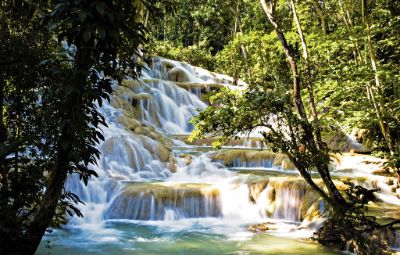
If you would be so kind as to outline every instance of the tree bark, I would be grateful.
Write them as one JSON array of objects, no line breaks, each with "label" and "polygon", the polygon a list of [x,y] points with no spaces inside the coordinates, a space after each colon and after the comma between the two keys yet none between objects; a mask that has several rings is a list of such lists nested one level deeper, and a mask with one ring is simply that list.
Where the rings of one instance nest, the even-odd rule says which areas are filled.
[{"label": "tree bark", "polygon": [[315,136],[317,141],[318,149],[322,149],[323,145],[322,140],[319,121],[315,103],[313,89],[311,79],[311,73],[309,68],[308,55],[308,50],[306,41],[303,34],[299,19],[298,18],[294,1],[290,0],[290,2],[294,18],[297,28],[299,36],[301,41],[303,53],[303,56],[305,64],[305,81],[309,97],[310,107],[310,111],[313,117],[316,128],[315,131]]},{"label": "tree bark", "polygon": [[[310,153],[324,157],[330,157],[320,150],[314,140],[314,133],[308,120],[304,105],[301,97],[300,78],[298,71],[297,64],[293,56],[294,55],[291,50],[283,33],[275,19],[274,14],[274,10],[275,6],[273,1],[269,1],[269,6],[265,0],[260,0],[263,8],[269,20],[277,34],[289,63],[292,74],[293,83],[292,88],[292,98],[293,102],[296,107],[302,122],[301,126],[305,134],[304,134]],[[328,190],[329,195],[322,191],[316,190],[333,208],[336,212],[342,212],[348,207],[348,203],[346,201],[337,189],[332,180],[329,173],[328,166],[322,163],[317,163],[317,170]],[[296,166],[302,175],[312,188],[315,188],[315,184],[312,180],[307,171],[303,171],[301,163],[298,163]]]},{"label": "tree bark", "polygon": [[[65,113],[66,119],[62,122],[66,123],[62,128],[61,135],[58,141],[58,150],[56,163],[50,174],[48,184],[41,204],[38,211],[29,227],[26,235],[29,239],[28,241],[27,254],[33,254],[39,245],[43,235],[45,234],[46,230],[54,216],[58,202],[63,190],[64,185],[70,166],[71,153],[73,149],[76,138],[75,130],[72,124],[77,122],[82,110],[83,84],[87,83],[87,72],[90,67],[89,65],[90,51],[82,44],[77,43],[77,49],[75,64],[75,78],[73,84],[71,85],[74,92],[67,97],[65,101],[66,112]],[[78,43],[84,40],[77,39]]]},{"label": "tree bark", "polygon": [[144,27],[147,28],[149,17],[150,14],[148,13],[150,13],[149,10],[146,10],[146,13],[144,23]]},{"label": "tree bark", "polygon": [[292,156],[289,156],[289,159],[293,162],[303,178],[311,188],[319,194],[327,203],[335,208],[338,206],[335,201],[316,184],[309,173],[301,164],[297,159]]},{"label": "tree bark", "polygon": [[396,151],[394,140],[391,134],[391,131],[388,124],[386,120],[387,118],[387,114],[385,110],[384,104],[380,96],[383,95],[382,86],[379,77],[378,73],[376,56],[372,42],[371,35],[371,31],[369,23],[368,18],[365,12],[367,4],[367,0],[362,0],[362,15],[367,34],[367,43],[370,61],[371,61],[371,66],[374,73],[375,87],[378,93],[377,97],[374,96],[373,91],[370,86],[369,91],[371,98],[375,100],[373,103],[375,110],[379,123],[380,129],[391,155],[393,155]]},{"label": "tree bark", "polygon": [[[313,89],[311,79],[311,73],[309,68],[308,59],[308,50],[306,41],[303,34],[299,19],[298,18],[295,5],[294,0],[290,0],[291,7],[296,25],[301,42],[303,51],[303,57],[306,65],[305,70],[305,81],[309,97],[310,105],[310,110],[314,120],[315,126],[315,132],[314,136],[316,139],[317,148],[315,148],[315,153],[321,153],[317,151],[323,149],[323,144],[318,116],[315,103]],[[332,180],[330,175],[329,170],[326,164],[317,164],[317,169],[326,186],[331,196],[335,198],[334,202],[338,201],[340,203],[335,206],[341,206],[341,204],[345,204],[346,202],[341,195],[334,184]]]},{"label": "tree bark", "polygon": [[4,80],[0,80],[0,144],[2,144],[5,142],[6,138],[6,129],[4,123],[4,118],[3,114],[4,110],[3,108],[4,102],[4,89],[5,85],[3,81]]},{"label": "tree bark", "polygon": [[328,23],[324,14],[324,12],[322,8],[319,3],[319,1],[313,0],[311,2],[311,4],[314,8],[317,15],[318,16],[321,23],[321,28],[324,34],[328,34],[329,27]]},{"label": "tree bark", "polygon": [[5,167],[4,166],[4,162],[5,158],[7,155],[6,151],[5,144],[7,137],[7,132],[6,127],[4,123],[4,118],[3,114],[4,110],[4,92],[5,84],[4,80],[0,77],[0,140],[1,150],[4,150],[4,157],[3,155],[3,151],[0,155],[0,183],[3,183],[3,185],[7,185],[7,172]]}]

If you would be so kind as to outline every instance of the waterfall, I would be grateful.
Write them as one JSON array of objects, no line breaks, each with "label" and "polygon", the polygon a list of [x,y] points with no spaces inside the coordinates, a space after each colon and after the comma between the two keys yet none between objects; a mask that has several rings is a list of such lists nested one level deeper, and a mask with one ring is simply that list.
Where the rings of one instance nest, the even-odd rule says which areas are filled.
[{"label": "waterfall", "polygon": [[[313,232],[323,218],[326,208],[319,196],[308,187],[298,174],[293,165],[284,155],[269,152],[259,136],[244,137],[232,142],[222,150],[217,152],[210,147],[213,138],[207,138],[192,144],[185,141],[193,126],[188,122],[197,114],[197,110],[204,109],[208,104],[201,99],[205,94],[223,87],[240,90],[246,84],[239,82],[239,87],[232,86],[232,78],[224,75],[216,74],[188,64],[161,58],[153,58],[143,71],[140,80],[125,79],[120,86],[115,85],[111,103],[104,102],[100,110],[109,126],[101,128],[105,139],[98,145],[101,155],[96,165],[90,165],[98,174],[99,178],[92,178],[86,187],[76,174],[69,175],[66,185],[66,190],[75,192],[86,204],[79,207],[85,218],[72,217],[67,225],[93,233],[94,239],[98,238],[97,233],[107,233],[107,240],[114,240],[116,234],[107,226],[107,222],[132,221],[141,226],[165,226],[181,229],[189,226],[190,230],[200,228],[204,232],[214,231],[219,235],[229,236],[233,240],[240,240],[253,236],[246,229],[249,224],[264,222],[270,224],[271,233],[291,235],[295,233],[303,237]],[[354,156],[336,156],[332,175],[339,178],[349,174],[356,177],[369,177],[359,181],[371,188],[382,188],[377,197],[382,201],[394,204],[400,204],[400,200],[395,192],[400,189],[398,181],[375,175],[370,163],[354,164]],[[163,240],[159,235],[150,240]],[[138,236],[136,240],[148,240]],[[364,159],[367,163],[373,159]]]},{"label": "waterfall", "polygon": [[[175,172],[177,165],[177,160],[173,155],[171,146],[176,142],[169,138],[168,134],[187,134],[194,128],[189,122],[199,111],[208,105],[200,99],[201,93],[201,88],[228,86],[231,78],[227,76],[212,73],[205,70],[175,61],[158,58],[154,58],[151,65],[145,67],[139,80],[124,80],[120,86],[115,85],[111,103],[105,102],[99,110],[105,118],[109,126],[101,128],[105,139],[99,146],[101,156],[96,165],[89,165],[98,173],[99,177],[91,180],[87,186],[83,185],[76,174],[69,176],[66,185],[66,189],[75,192],[87,205],[79,207],[85,216],[84,220],[73,218],[71,223],[90,223],[89,219],[128,218],[160,220],[165,218],[204,217],[215,217],[220,215],[220,196],[215,194],[209,195],[199,191],[174,189],[173,195],[174,199],[165,198],[161,199],[146,191],[149,187],[143,187],[144,191],[133,195],[134,199],[127,199],[123,190],[127,182],[149,182],[164,180]],[[214,164],[209,161],[206,166],[201,160],[196,160],[194,165],[187,168],[189,175],[193,174],[194,169],[210,172]],[[127,211],[132,210],[135,212],[129,215],[120,208],[124,203]],[[176,81],[181,82],[179,87]]]},{"label": "waterfall", "polygon": [[[111,219],[158,220],[176,220],[184,218],[216,217],[236,219],[255,219],[264,220],[269,218],[296,221],[300,221],[321,215],[324,211],[320,209],[320,198],[299,179],[272,178],[258,183],[239,183],[221,182],[217,184],[191,184],[175,182],[145,183],[130,183],[125,186],[120,194],[109,204],[104,217]],[[257,190],[257,185],[263,185]]]},{"label": "waterfall", "polygon": [[172,186],[161,183],[145,183],[141,184],[131,184],[120,194],[111,203],[106,213],[106,217],[112,219],[126,219],[149,220],[175,220],[183,218],[216,217],[221,216],[221,204],[219,190],[201,185],[182,185],[176,184]]},{"label": "waterfall", "polygon": [[[188,122],[197,114],[197,110],[203,109],[208,105],[201,100],[201,94],[217,87],[226,86],[232,88],[230,77],[213,73],[187,64],[161,58],[153,58],[152,63],[143,70],[141,80],[124,80],[121,86],[115,86],[115,94],[110,104],[106,102],[100,110],[109,125],[102,128],[105,139],[99,146],[101,156],[96,166],[92,166],[100,177],[92,180],[85,187],[76,175],[71,175],[67,182],[66,189],[76,192],[87,205],[80,208],[89,215],[85,218],[117,219],[157,220],[206,217],[249,218],[260,219],[271,218],[295,221],[305,220],[310,214],[319,215],[319,198],[310,191],[301,180],[284,179],[263,179],[264,186],[255,193],[256,184],[249,183],[246,178],[240,177],[226,168],[243,170],[250,169],[272,170],[284,173],[295,171],[294,167],[285,156],[258,149],[265,147],[258,138],[247,139],[229,149],[214,153],[201,153],[197,156],[190,156],[190,163],[184,164],[178,153],[172,151],[174,144],[181,144],[169,135],[183,135],[191,131],[193,127]],[[212,187],[212,191],[205,191],[203,187],[187,187],[187,183],[201,183]],[[344,156],[335,168],[347,167],[349,159]],[[386,186],[379,184],[385,191]],[[157,184],[153,181],[164,181]],[[133,186],[139,187],[133,191]],[[97,212],[100,207],[102,212]]]}]

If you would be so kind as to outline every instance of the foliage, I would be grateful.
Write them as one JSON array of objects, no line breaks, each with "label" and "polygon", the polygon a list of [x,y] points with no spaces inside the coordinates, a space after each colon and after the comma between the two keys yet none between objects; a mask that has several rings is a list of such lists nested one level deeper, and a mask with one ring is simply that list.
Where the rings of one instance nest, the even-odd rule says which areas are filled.
[{"label": "foliage", "polygon": [[[396,36],[399,29],[399,7],[396,1],[379,1],[375,0],[361,1],[325,1],[307,0],[296,3],[299,18],[301,22],[309,49],[309,58],[306,65],[299,61],[299,68],[302,73],[307,67],[310,71],[310,80],[314,86],[317,109],[324,117],[322,124],[328,126],[338,126],[348,132],[355,128],[368,130],[363,137],[364,145],[373,150],[386,151],[386,157],[399,158],[399,153],[390,149],[384,133],[389,133],[393,144],[398,144],[399,138],[399,69],[400,39]],[[268,63],[278,64],[280,48],[259,3],[250,1],[215,3],[215,1],[203,1],[175,0],[173,12],[167,12],[163,22],[151,28],[153,37],[163,41],[158,52],[170,57],[179,56],[201,65],[252,83],[268,82],[267,77],[270,69],[263,67]],[[296,58],[300,59],[301,52],[296,27],[290,14],[289,1],[278,1],[278,18]],[[375,54],[377,65],[377,72],[372,67],[366,27],[370,27],[372,50]],[[380,81],[380,89],[375,84],[375,73]],[[367,92],[367,85],[371,87],[374,99]],[[232,19],[225,19],[226,12],[232,15]],[[221,42],[222,46],[215,46],[216,41]],[[382,123],[388,126],[382,131]],[[382,117],[378,117],[377,111],[381,112]],[[228,31],[231,33],[221,33],[221,30]],[[201,61],[200,54],[206,58]],[[189,46],[194,48],[184,49]]]},{"label": "foliage", "polygon": [[[272,149],[286,152],[299,167],[308,171],[328,163],[325,146],[321,151],[310,150],[309,134],[334,125],[350,130],[355,127],[367,130],[363,144],[389,157],[391,166],[400,168],[400,67],[399,57],[400,2],[385,0],[296,1],[296,6],[308,45],[309,57],[305,60],[288,0],[271,1],[278,4],[276,17],[288,42],[287,46],[298,66],[302,97],[307,106],[310,99],[306,91],[307,84],[313,84],[319,118],[319,123],[295,114],[291,91],[292,75],[277,37],[258,1],[177,0],[169,1],[137,0],[87,1],[79,0],[21,1],[7,0],[0,2],[0,253],[8,246],[26,250],[32,253],[47,225],[62,222],[66,211],[79,214],[74,205],[81,200],[63,187],[67,174],[78,174],[85,183],[97,174],[90,168],[99,154],[95,146],[103,137],[97,128],[106,124],[96,108],[103,100],[107,100],[112,89],[112,79],[120,80],[127,74],[135,77],[141,69],[138,63],[139,46],[147,42],[147,28],[153,41],[149,48],[150,53],[180,60],[231,75],[249,83],[248,89],[241,92],[222,90],[210,99],[215,107],[202,112],[196,120],[198,135],[214,131],[221,139],[219,145],[238,135],[263,126],[261,133]],[[163,17],[154,7],[165,9]]]},{"label": "foliage", "polygon": [[[8,2],[2,4],[1,19],[1,58],[0,81],[1,85],[0,100],[1,125],[0,166],[1,173],[0,182],[0,214],[1,220],[0,224],[1,236],[12,235],[18,238],[19,234],[26,230],[26,224],[30,220],[31,210],[35,210],[43,195],[42,190],[46,183],[46,173],[51,167],[51,162],[47,158],[54,158],[54,151],[43,148],[54,146],[54,136],[58,131],[45,132],[52,129],[52,122],[46,121],[46,115],[51,113],[40,101],[41,94],[51,85],[50,80],[42,77],[51,77],[52,70],[48,70],[48,66],[40,65],[41,61],[50,57],[50,48],[56,45],[49,34],[40,24],[39,17],[35,14],[40,6],[30,5],[24,2],[17,4]],[[41,139],[46,139],[44,145]],[[26,12],[31,14],[26,16]]]},{"label": "foliage", "polygon": [[[372,40],[368,18],[372,14],[366,14],[366,0],[362,7],[360,25],[357,29],[352,20],[347,20],[346,27],[332,27],[326,24],[328,19],[324,19],[325,28],[320,31],[311,26],[314,33],[307,34],[307,40],[301,40],[303,55],[296,45],[296,40],[287,40],[286,36],[292,31],[298,30],[300,40],[302,35],[301,27],[296,18],[296,26],[288,25],[286,16],[281,14],[285,12],[285,1],[262,1],[265,5],[265,11],[278,36],[290,68],[290,74],[282,56],[282,52],[275,48],[273,43],[261,43],[264,37],[251,32],[246,36],[237,37],[226,48],[228,57],[220,56],[222,67],[235,75],[239,74],[249,82],[248,89],[238,92],[222,91],[211,98],[212,105],[202,112],[194,121],[197,129],[194,133],[192,139],[211,133],[219,137],[217,146],[220,146],[230,139],[238,138],[238,135],[258,131],[272,150],[285,153],[294,164],[308,184],[322,196],[334,210],[333,219],[329,220],[325,229],[320,232],[320,242],[326,244],[325,235],[330,235],[330,229],[336,233],[333,242],[346,244],[353,241],[353,249],[360,254],[385,250],[388,246],[383,241],[389,237],[374,238],[381,228],[386,230],[385,226],[381,226],[365,215],[363,206],[359,207],[358,197],[348,196],[345,201],[330,178],[328,167],[329,161],[328,148],[321,140],[321,133],[324,127],[347,120],[349,109],[359,113],[352,115],[360,118],[359,124],[363,126],[363,121],[372,121],[375,125],[372,130],[381,135],[381,142],[386,150],[396,157],[398,146],[397,124],[392,109],[387,109],[386,97],[390,98],[393,92],[386,94],[386,90],[391,91],[392,87],[386,85],[385,76],[377,67],[376,54],[373,46],[379,43]],[[316,170],[326,186],[327,193],[316,185],[310,175],[310,170]],[[324,119],[320,121],[313,105],[313,86],[317,87],[318,108],[324,112]],[[308,112],[304,112],[304,97],[310,106]],[[348,44],[349,33],[356,38],[353,43]],[[309,15],[304,7],[300,5],[301,15]],[[249,54],[240,55],[240,47],[243,53],[243,45]],[[274,58],[267,58],[270,51],[276,54]],[[354,238],[346,233],[356,233],[359,238]],[[369,105],[369,108],[359,109],[361,104]],[[367,35],[361,33],[361,28],[367,29]],[[280,14],[275,15],[275,9],[278,5]],[[339,226],[336,222],[345,222],[345,226]],[[229,59],[233,63],[233,67],[229,67]],[[259,47],[252,47],[255,41]],[[244,68],[237,71],[237,65]],[[306,41],[311,43],[308,48]],[[252,74],[253,69],[258,75]],[[364,43],[364,49],[359,48]],[[308,59],[308,52],[312,57]],[[295,6],[292,0],[290,5]]]},{"label": "foliage", "polygon": [[[398,50],[400,41],[392,35],[399,29],[399,13],[395,11],[397,4],[390,1],[359,1],[355,2],[347,1],[341,2],[326,3],[326,17],[329,24],[329,33],[321,35],[321,31],[314,26],[308,36],[310,44],[313,70],[319,103],[319,109],[336,124],[346,127],[348,131],[352,128],[361,128],[368,131],[364,137],[365,145],[373,149],[385,151],[388,157],[392,153],[391,159],[399,158],[399,152],[392,147],[399,149],[399,134],[398,129],[399,123],[399,93]],[[397,145],[391,147],[384,134],[389,132],[391,143]],[[371,45],[369,45],[366,30],[370,30]],[[371,54],[375,59],[376,71],[374,71]],[[305,17],[311,18],[313,13],[304,13]],[[382,129],[382,122],[387,126],[386,131]],[[364,12],[362,3],[364,3]]]},{"label": "foliage", "polygon": [[167,3],[174,6],[173,11],[165,13],[163,22],[150,20],[150,27],[153,23],[152,35],[157,40],[167,40],[179,42],[185,47],[191,46],[205,42],[204,48],[210,48],[212,55],[222,49],[229,39],[232,27],[233,17],[231,14],[230,6],[235,6],[235,1],[201,0],[202,1],[186,0],[174,0]]},{"label": "foliage", "polygon": [[[275,73],[283,71],[286,72],[289,70],[285,61],[282,61],[285,57],[277,39],[276,33],[271,32],[266,34],[264,31],[255,31],[244,34],[237,34],[235,38],[221,51],[215,56],[217,72],[226,73],[240,78],[250,83],[267,83],[277,78]],[[288,40],[291,41],[295,38],[295,33],[288,33]],[[243,56],[243,46],[245,46],[247,52],[246,57]],[[275,68],[276,65],[280,66],[282,68]],[[269,66],[273,67],[271,70]]]},{"label": "foliage", "polygon": [[199,66],[211,71],[215,70],[215,61],[213,57],[210,52],[210,49],[205,47],[204,45],[195,45],[184,47],[181,45],[175,45],[169,41],[156,41],[147,46],[149,47],[147,50],[149,55],[162,57],[172,59],[189,63],[195,66]]},{"label": "foliage", "polygon": [[140,69],[137,60],[139,45],[146,42],[145,31],[142,18],[143,8],[152,11],[154,3],[150,1],[63,1],[59,0],[39,2],[10,0],[1,2],[0,21],[1,44],[0,95],[0,219],[0,252],[10,254],[32,254],[36,249],[47,227],[62,222],[65,218],[65,213],[81,215],[75,204],[81,202],[77,196],[63,187],[68,174],[78,174],[85,184],[93,177],[98,176],[91,168],[99,155],[96,145],[104,137],[98,128],[106,124],[98,109],[102,104],[102,100],[108,100],[112,89],[113,80],[120,80],[127,74],[135,78]]}]

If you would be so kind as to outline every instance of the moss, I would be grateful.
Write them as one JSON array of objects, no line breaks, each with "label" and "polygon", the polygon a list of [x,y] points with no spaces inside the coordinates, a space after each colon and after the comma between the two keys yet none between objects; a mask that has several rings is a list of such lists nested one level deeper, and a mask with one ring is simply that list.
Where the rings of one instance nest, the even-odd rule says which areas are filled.
[{"label": "moss", "polygon": [[283,154],[276,154],[276,157],[274,159],[273,165],[282,167],[282,168],[286,170],[289,169],[296,169],[293,163],[289,160],[287,156]]},{"label": "moss", "polygon": [[247,229],[252,232],[264,232],[270,229],[269,226],[269,225],[273,223],[261,223],[259,224],[250,225]]},{"label": "moss", "polygon": [[205,83],[187,82],[177,82],[176,85],[180,87],[188,90],[197,88],[201,89],[202,92],[206,93],[213,90],[218,90],[226,86],[224,84],[216,83]]},{"label": "moss", "polygon": [[147,220],[151,219],[160,220],[164,219],[166,210],[173,210],[182,213],[187,217],[217,217],[221,215],[221,208],[220,193],[217,188],[207,184],[192,184],[164,183],[130,183],[125,186],[119,196],[115,198],[111,205],[108,209],[106,215],[110,218],[121,218],[140,219]]},{"label": "moss", "polygon": [[248,184],[249,192],[249,200],[253,202],[255,202],[258,198],[261,192],[265,189],[269,182],[269,179],[266,179],[261,181],[255,182],[251,182]]},{"label": "moss", "polygon": [[[219,137],[208,137],[200,139],[197,139],[189,141],[188,140],[189,135],[172,135],[171,137],[178,140],[182,141],[189,145],[206,146],[212,146],[213,142],[217,141]],[[254,148],[256,148],[258,143],[259,144],[264,140],[261,138],[253,137],[247,138],[249,137],[243,137],[239,139],[233,139],[229,141],[224,145],[227,146],[241,146],[245,145],[245,144]],[[252,149],[255,150],[257,149]]]},{"label": "moss", "polygon": [[264,150],[222,150],[212,155],[212,159],[215,160],[220,160],[224,162],[227,165],[233,162],[234,160],[239,159],[243,161],[248,162],[267,159],[268,160],[273,160],[276,156],[276,154],[272,152]]},{"label": "moss", "polygon": [[187,77],[186,71],[178,68],[172,68],[172,69],[168,71],[168,79],[171,81],[178,82],[182,83],[183,82],[189,81],[189,77]]},{"label": "moss", "polygon": [[157,182],[154,183],[130,183],[125,186],[123,190],[122,194],[129,196],[136,196],[141,193],[147,194],[146,193],[154,195],[157,199],[174,199],[176,194],[179,192],[183,193],[187,196],[199,196],[204,195],[219,196],[220,194],[218,189],[209,184],[195,183],[177,183]]}]

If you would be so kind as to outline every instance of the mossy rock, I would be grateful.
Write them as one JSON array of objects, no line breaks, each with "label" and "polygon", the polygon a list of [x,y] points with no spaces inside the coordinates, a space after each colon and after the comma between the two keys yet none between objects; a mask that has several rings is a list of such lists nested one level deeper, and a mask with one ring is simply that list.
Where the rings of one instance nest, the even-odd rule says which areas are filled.
[{"label": "mossy rock", "polygon": [[189,183],[184,184],[163,182],[161,183],[130,183],[125,186],[122,191],[113,201],[107,210],[106,215],[109,218],[122,218],[146,220],[163,220],[167,210],[172,210],[181,213],[185,218],[212,217],[217,217],[221,216],[221,208],[220,193],[218,189],[210,185],[197,183],[193,184]]},{"label": "mossy rock", "polygon": [[181,82],[180,83],[189,81],[189,78],[184,70],[180,68],[175,68],[177,67],[170,69],[168,72],[168,78],[170,81],[179,82]]},{"label": "mossy rock", "polygon": [[243,161],[248,162],[260,160],[273,160],[276,156],[276,154],[272,152],[265,150],[223,150],[213,154],[212,157],[213,160],[218,160],[223,161],[225,165],[229,165],[230,164],[235,160],[239,159]]},{"label": "mossy rock", "polygon": [[132,118],[126,117],[128,116],[122,115],[117,121],[125,127],[132,131],[133,131],[137,128],[141,126],[140,122]]},{"label": "mossy rock", "polygon": [[269,225],[273,224],[269,222],[268,222],[267,223],[263,223],[250,225],[247,229],[252,232],[256,232],[257,233],[261,232],[265,232],[270,229],[269,226]]}]

